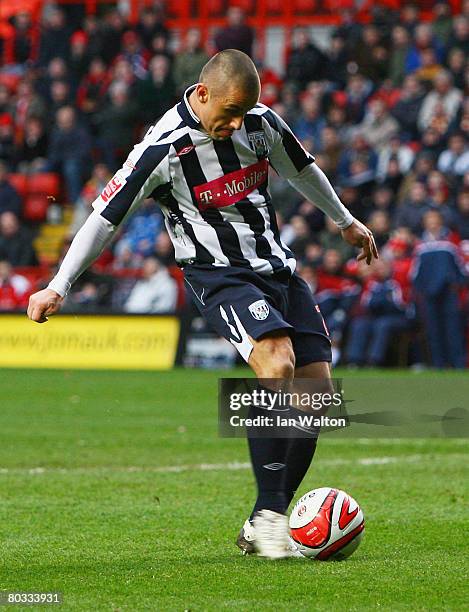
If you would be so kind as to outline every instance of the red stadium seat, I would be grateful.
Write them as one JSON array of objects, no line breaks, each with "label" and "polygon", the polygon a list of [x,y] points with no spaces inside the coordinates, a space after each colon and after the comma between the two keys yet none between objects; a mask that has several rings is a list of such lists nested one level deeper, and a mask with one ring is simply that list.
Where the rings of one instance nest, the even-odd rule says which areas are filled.
[{"label": "red stadium seat", "polygon": [[316,10],[316,0],[294,0],[293,5],[293,9],[295,13],[303,14],[307,14],[312,15]]},{"label": "red stadium seat", "polygon": [[166,4],[166,9],[168,16],[173,17],[184,17],[187,11],[186,7],[186,3],[179,0],[168,0]]},{"label": "red stadium seat", "polygon": [[16,190],[23,199],[27,194],[28,189],[27,184],[27,176],[23,174],[19,173],[12,173],[8,175],[8,180],[11,184]]},{"label": "red stadium seat", "polygon": [[224,14],[225,8],[223,0],[207,0],[208,14],[211,17],[218,16],[222,16],[220,15]]},{"label": "red stadium seat", "polygon": [[243,13],[249,14],[252,12],[253,6],[253,1],[251,0],[237,0],[232,3],[230,3],[230,6],[235,6],[240,8],[245,12]]},{"label": "red stadium seat", "polygon": [[20,75],[9,73],[0,73],[0,84],[4,85],[8,88],[11,93],[16,93],[17,87],[21,79]]},{"label": "red stadium seat", "polygon": [[25,220],[37,223],[38,222],[44,222],[46,218],[47,211],[48,205],[48,201],[46,195],[35,194],[37,195],[29,195],[25,200],[23,207],[23,217]]},{"label": "red stadium seat", "polygon": [[266,10],[268,15],[277,15],[281,13],[283,9],[284,4],[284,0],[266,0]]},{"label": "red stadium seat", "polygon": [[43,284],[50,280],[51,274],[50,269],[46,266],[21,266],[13,268],[15,273],[25,277],[31,284],[31,289],[34,290],[39,289],[41,284]]},{"label": "red stadium seat", "polygon": [[40,173],[38,174],[34,174],[29,177],[28,186],[27,190],[29,195],[39,195],[52,196],[56,199],[60,192],[60,182],[58,174],[54,173]]}]

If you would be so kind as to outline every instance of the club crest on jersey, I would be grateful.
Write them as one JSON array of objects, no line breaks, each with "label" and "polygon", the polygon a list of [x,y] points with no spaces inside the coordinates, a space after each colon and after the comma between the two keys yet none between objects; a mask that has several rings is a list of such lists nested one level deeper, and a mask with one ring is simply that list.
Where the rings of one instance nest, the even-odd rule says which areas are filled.
[{"label": "club crest on jersey", "polygon": [[250,145],[256,154],[258,158],[262,158],[266,157],[268,153],[268,149],[264,131],[260,130],[261,131],[248,132],[247,134]]},{"label": "club crest on jersey", "polygon": [[255,302],[249,305],[249,310],[251,314],[255,319],[260,321],[264,320],[268,317],[270,310],[268,305],[264,299]]}]

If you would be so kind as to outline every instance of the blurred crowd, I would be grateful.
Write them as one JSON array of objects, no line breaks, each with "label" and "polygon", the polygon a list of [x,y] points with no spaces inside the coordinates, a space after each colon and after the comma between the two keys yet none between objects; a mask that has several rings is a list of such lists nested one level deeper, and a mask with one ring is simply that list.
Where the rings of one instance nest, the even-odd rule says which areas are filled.
[{"label": "blurred crowd", "polygon": [[[351,10],[344,10],[326,45],[318,45],[307,28],[297,28],[285,53],[285,71],[275,72],[258,58],[255,33],[238,7],[229,8],[226,25],[203,47],[199,30],[190,29],[176,42],[159,8],[145,8],[134,28],[117,9],[99,18],[50,5],[43,16],[39,48],[34,53],[30,43],[31,17],[23,12],[12,19],[15,33],[13,62],[0,70],[0,309],[22,308],[31,285],[20,269],[39,263],[31,243],[37,228],[22,221],[22,201],[9,179],[9,173],[58,172],[62,179],[64,199],[74,206],[70,240],[89,213],[91,204],[149,126],[176,102],[187,86],[197,81],[201,67],[215,51],[235,46],[251,55],[257,64],[263,86],[261,100],[284,118],[332,182],[346,206],[373,230],[381,253],[380,261],[370,267],[356,261],[356,251],[343,242],[339,230],[310,202],[306,201],[284,180],[273,173],[271,190],[283,239],[299,258],[299,271],[315,293],[333,340],[334,362],[358,366],[393,363],[462,368],[467,364],[469,301],[467,287],[469,264],[469,0],[464,0],[460,14],[453,15],[447,2],[434,2],[431,21],[422,21],[418,5],[406,4],[398,11],[376,6],[371,10],[371,22],[361,26]],[[67,300],[68,309],[109,309],[131,312],[168,312],[183,305],[182,282],[174,264],[172,248],[156,204],[149,200],[120,231],[118,238],[83,277]]]}]

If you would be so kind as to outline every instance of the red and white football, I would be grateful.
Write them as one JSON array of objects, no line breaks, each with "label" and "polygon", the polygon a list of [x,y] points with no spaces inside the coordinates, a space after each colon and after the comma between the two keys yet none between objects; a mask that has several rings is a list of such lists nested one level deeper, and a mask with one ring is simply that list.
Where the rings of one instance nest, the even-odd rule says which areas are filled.
[{"label": "red and white football", "polygon": [[298,550],[306,557],[319,560],[342,560],[348,557],[358,548],[364,532],[364,515],[358,503],[350,496],[342,490],[326,487],[322,487],[308,492],[297,501],[291,513],[289,521],[290,535]]}]

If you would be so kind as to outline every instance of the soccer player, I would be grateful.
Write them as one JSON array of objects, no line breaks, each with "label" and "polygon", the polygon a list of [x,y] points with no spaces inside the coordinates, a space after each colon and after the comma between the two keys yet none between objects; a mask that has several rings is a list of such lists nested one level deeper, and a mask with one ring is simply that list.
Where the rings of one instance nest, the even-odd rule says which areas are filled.
[{"label": "soccer player", "polygon": [[[321,314],[308,287],[295,272],[295,256],[281,241],[268,188],[269,165],[331,218],[341,230],[345,241],[361,249],[357,259],[369,262],[378,255],[372,233],[345,208],[325,176],[280,117],[267,107],[259,103],[260,83],[254,64],[248,56],[238,50],[225,50],[214,56],[202,69],[200,82],[188,88],[180,102],[166,113],[147,133],[93,204],[94,210],[76,235],[56,275],[45,289],[31,296],[28,309],[29,318],[41,324],[57,312],[72,284],[97,257],[122,223],[135,211],[145,198],[152,197],[160,203],[178,264],[184,269],[187,286],[199,310],[213,328],[232,343],[259,378],[292,381],[294,377],[330,380],[331,345]],[[237,544],[245,552],[254,552],[272,558],[292,556],[285,513],[313,458],[317,436],[256,437],[256,431],[248,438],[251,460],[258,488],[258,496],[251,515],[242,528]]]}]

